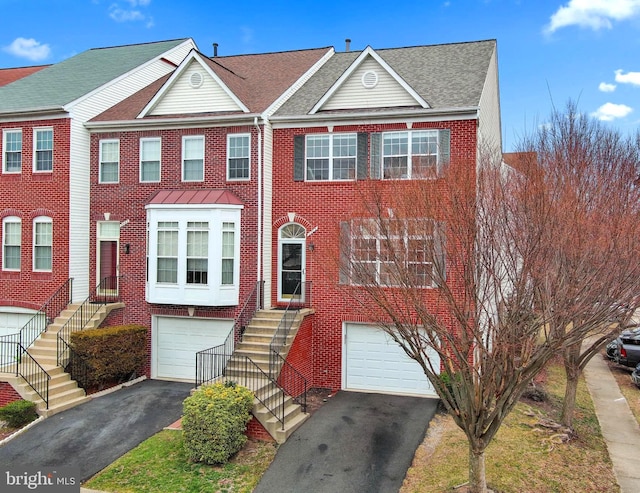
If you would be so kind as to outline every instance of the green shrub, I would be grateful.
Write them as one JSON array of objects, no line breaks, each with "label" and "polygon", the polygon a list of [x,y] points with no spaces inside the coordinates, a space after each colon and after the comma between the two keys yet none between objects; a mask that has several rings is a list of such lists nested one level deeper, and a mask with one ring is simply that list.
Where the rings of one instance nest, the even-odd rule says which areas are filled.
[{"label": "green shrub", "polygon": [[242,449],[247,439],[244,433],[248,422],[251,418],[251,411],[253,404],[253,393],[245,387],[234,385],[226,385],[218,383],[201,387],[184,401],[182,424],[185,448],[187,454],[190,460],[210,464],[223,464],[233,455]]},{"label": "green shrub", "polygon": [[112,382],[120,382],[127,379],[144,365],[147,357],[146,343],[147,339],[147,328],[139,325],[124,325],[85,330],[72,333],[70,337],[70,344],[77,355],[88,366],[88,373],[85,385],[101,387]]},{"label": "green shrub", "polygon": [[7,422],[8,426],[14,428],[19,428],[35,420],[38,416],[36,409],[36,404],[32,402],[24,400],[17,400],[6,405],[0,408],[0,420]]}]

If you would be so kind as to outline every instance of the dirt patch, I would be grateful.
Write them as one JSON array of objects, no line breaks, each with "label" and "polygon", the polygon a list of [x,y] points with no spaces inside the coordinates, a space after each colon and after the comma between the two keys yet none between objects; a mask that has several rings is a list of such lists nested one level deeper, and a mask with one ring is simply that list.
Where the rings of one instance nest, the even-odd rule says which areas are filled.
[{"label": "dirt patch", "polygon": [[307,393],[307,413],[312,414],[330,399],[335,393],[329,389],[321,388],[311,388]]}]

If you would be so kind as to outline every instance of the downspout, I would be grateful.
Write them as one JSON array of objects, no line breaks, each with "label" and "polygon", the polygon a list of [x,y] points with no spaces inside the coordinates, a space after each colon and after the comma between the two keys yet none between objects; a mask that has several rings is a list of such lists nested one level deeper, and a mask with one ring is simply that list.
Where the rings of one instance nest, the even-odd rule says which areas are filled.
[{"label": "downspout", "polygon": [[[254,119],[254,125],[258,133],[258,144],[257,185],[257,237],[257,282],[262,282],[262,224],[263,214],[262,191],[262,135],[260,127],[258,124],[258,118],[257,115]],[[261,297],[264,301],[264,293],[261,292]]]}]

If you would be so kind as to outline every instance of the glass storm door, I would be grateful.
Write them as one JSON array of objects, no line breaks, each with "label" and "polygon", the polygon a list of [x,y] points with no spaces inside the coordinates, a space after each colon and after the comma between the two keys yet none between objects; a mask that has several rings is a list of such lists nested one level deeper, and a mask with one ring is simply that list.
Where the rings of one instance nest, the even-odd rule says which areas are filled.
[{"label": "glass storm door", "polygon": [[304,301],[305,259],[306,231],[301,225],[291,223],[284,226],[280,229],[279,240],[279,272],[278,297],[279,301],[288,301],[292,299],[299,301]]}]

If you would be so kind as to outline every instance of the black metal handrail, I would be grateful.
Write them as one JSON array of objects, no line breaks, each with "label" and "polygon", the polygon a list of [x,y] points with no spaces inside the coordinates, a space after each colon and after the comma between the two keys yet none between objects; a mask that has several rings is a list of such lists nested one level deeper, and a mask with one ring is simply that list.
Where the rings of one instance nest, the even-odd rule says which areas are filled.
[{"label": "black metal handrail", "polygon": [[48,325],[69,305],[71,298],[73,278],[69,278],[56,290],[26,324],[16,333],[3,336],[0,336],[0,366],[4,372],[17,373],[20,360],[16,355],[16,343],[27,349],[42,333],[46,331]]},{"label": "black metal handrail", "polygon": [[257,311],[263,307],[263,291],[264,281],[258,281],[252,292],[245,301],[242,308],[234,322],[233,328],[222,345],[206,349],[196,353],[196,372],[195,383],[196,387],[221,377],[234,350],[236,341],[240,338],[245,328]]},{"label": "black metal handrail", "polygon": [[307,389],[308,383],[305,377],[292,365],[279,354],[271,354],[280,368],[276,381],[279,387],[283,389],[285,393],[289,395],[296,404],[300,405],[305,413],[307,408]]},{"label": "black metal handrail", "polygon": [[25,381],[43,400],[47,410],[49,407],[49,384],[51,377],[47,371],[28,353],[25,347],[18,343],[16,346],[16,359],[20,361],[16,369],[16,376],[21,376]]},{"label": "black metal handrail", "polygon": [[69,361],[69,339],[71,333],[83,330],[96,313],[105,305],[119,301],[119,293],[118,286],[121,276],[104,277],[101,281],[81,305],[65,323],[58,333],[57,340],[57,363],[59,366],[66,367]]},{"label": "black metal handrail", "polygon": [[224,381],[231,381],[248,388],[253,391],[255,397],[268,411],[272,415],[280,422],[283,430],[285,423],[285,409],[286,393],[284,389],[252,360],[247,356],[233,356],[234,365],[234,375],[224,374]]}]

